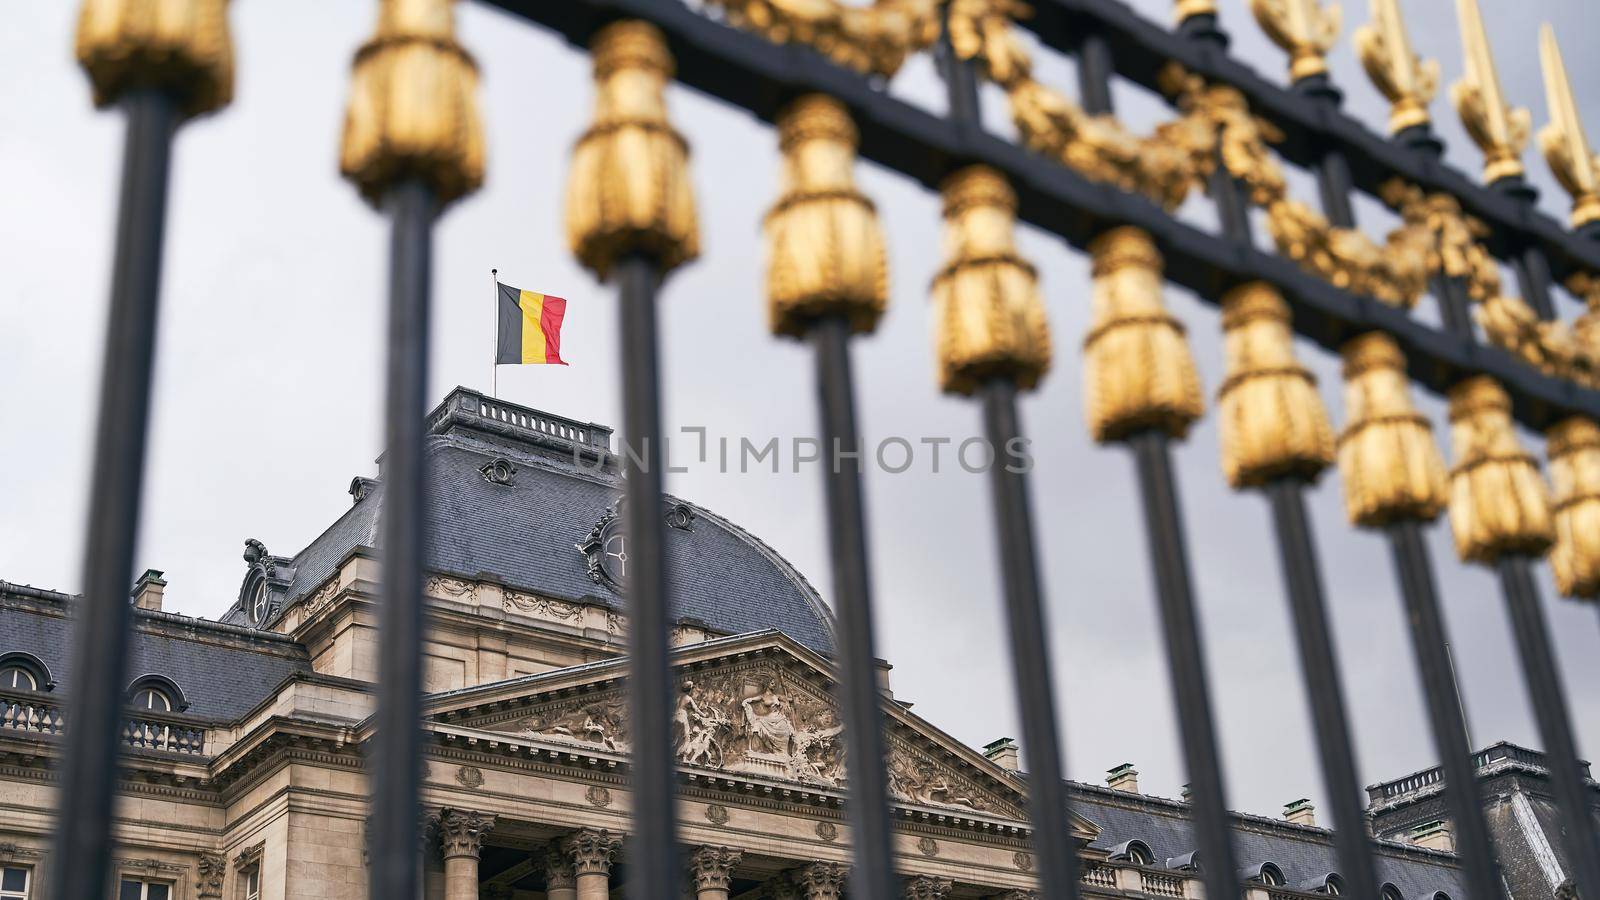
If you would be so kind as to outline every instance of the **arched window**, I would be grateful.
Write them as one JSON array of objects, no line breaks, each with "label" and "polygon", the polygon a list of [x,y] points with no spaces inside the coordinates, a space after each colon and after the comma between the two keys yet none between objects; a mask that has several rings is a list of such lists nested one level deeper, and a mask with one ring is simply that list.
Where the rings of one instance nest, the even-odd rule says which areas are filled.
[{"label": "arched window", "polygon": [[47,668],[41,660],[31,654],[19,651],[0,654],[0,690],[47,691],[54,687]]},{"label": "arched window", "polygon": [[160,711],[172,711],[172,699],[165,691],[155,686],[144,686],[135,691],[132,700],[132,704],[136,709]]},{"label": "arched window", "polygon": [[1380,900],[1404,900],[1404,896],[1397,886],[1392,883],[1385,882],[1380,889]]},{"label": "arched window", "polygon": [[1276,864],[1268,862],[1261,865],[1256,880],[1263,885],[1272,886],[1283,886],[1287,883],[1283,872]]},{"label": "arched window", "polygon": [[1342,896],[1344,893],[1344,883],[1342,877],[1336,874],[1329,874],[1326,879],[1322,888],[1319,892],[1329,896]]},{"label": "arched window", "polygon": [[1154,864],[1155,857],[1149,846],[1142,841],[1135,839],[1120,844],[1112,849],[1108,858],[1115,861],[1123,861],[1142,866],[1150,866]]},{"label": "arched window", "polygon": [[175,682],[160,675],[145,675],[135,680],[128,689],[128,703],[134,710],[154,712],[181,712],[188,708],[188,702]]}]

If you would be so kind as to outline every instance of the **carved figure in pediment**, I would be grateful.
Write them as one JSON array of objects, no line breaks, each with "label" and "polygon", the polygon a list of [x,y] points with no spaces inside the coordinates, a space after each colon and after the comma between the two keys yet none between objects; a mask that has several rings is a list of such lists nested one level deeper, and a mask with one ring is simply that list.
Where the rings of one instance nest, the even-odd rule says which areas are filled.
[{"label": "carved figure in pediment", "polygon": [[917,760],[897,749],[889,753],[888,778],[890,791],[898,799],[923,805],[944,806],[965,806],[974,810],[983,810],[987,807],[982,799],[954,783],[947,775],[930,762]]},{"label": "carved figure in pediment", "polygon": [[678,760],[691,764],[721,767],[725,764],[726,754],[721,736],[733,726],[731,720],[713,705],[701,702],[695,695],[695,683],[687,680],[681,686],[674,713],[674,745]]},{"label": "carved figure in pediment", "polygon": [[777,693],[778,687],[776,678],[767,679],[760,695],[745,698],[740,702],[750,736],[750,749],[767,754],[793,757],[795,753],[795,727],[786,708],[786,700]]},{"label": "carved figure in pediment", "polygon": [[548,714],[536,714],[518,722],[517,734],[528,737],[555,738],[593,745],[615,752],[625,752],[627,747],[622,719],[622,704],[613,702],[591,702]]}]

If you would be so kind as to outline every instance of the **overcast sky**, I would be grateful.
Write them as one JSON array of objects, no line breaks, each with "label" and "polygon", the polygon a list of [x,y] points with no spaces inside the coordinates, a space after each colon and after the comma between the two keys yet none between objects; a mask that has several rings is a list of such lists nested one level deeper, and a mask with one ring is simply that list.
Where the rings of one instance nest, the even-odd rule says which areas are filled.
[{"label": "overcast sky", "polygon": [[[245,538],[260,538],[276,554],[294,554],[346,508],[350,476],[374,473],[379,444],[386,226],[335,173],[351,51],[372,31],[374,3],[240,0],[230,7],[239,65],[234,105],[181,131],[172,187],[149,473],[137,566],[167,571],[169,610],[215,617],[237,597]],[[8,426],[0,448],[0,579],[77,592],[122,131],[119,115],[94,112],[70,51],[76,3],[15,4],[0,35],[0,170],[8,174],[0,231],[0,406]],[[1133,761],[1148,792],[1177,797],[1183,776],[1130,459],[1124,450],[1094,447],[1083,424],[1080,342],[1089,320],[1087,259],[1046,234],[1023,229],[1021,248],[1039,267],[1057,350],[1055,370],[1023,408],[1037,463],[1032,485],[1071,777],[1097,783],[1113,765]],[[560,209],[569,146],[591,116],[588,59],[540,28],[474,2],[460,6],[460,35],[481,64],[490,167],[486,189],[447,213],[437,229],[433,397],[458,384],[487,390],[493,322],[490,267],[508,283],[569,298],[563,353],[572,366],[502,369],[502,397],[582,420],[618,422],[614,302],[565,252]],[[791,439],[815,431],[808,351],[766,335],[758,221],[777,190],[776,139],[769,128],[706,97],[674,87],[671,114],[691,143],[705,256],[670,280],[661,307],[666,422],[723,436]],[[893,688],[920,714],[973,746],[1016,731],[985,479],[946,465],[934,476],[924,458],[903,475],[869,474],[869,510],[881,655],[894,662]],[[1215,416],[1208,416],[1175,454],[1233,806],[1263,815],[1322,792],[1265,500],[1230,492],[1219,475]],[[1310,499],[1365,783],[1431,766],[1433,755],[1385,542],[1345,525],[1337,474],[1329,473]],[[971,436],[980,428],[975,404],[936,393],[925,288],[938,260],[938,198],[894,173],[863,165],[859,180],[881,209],[891,256],[893,302],[878,334],[856,345],[858,404],[867,439]],[[1457,563],[1443,523],[1430,534],[1475,742],[1537,743],[1495,578]],[[829,584],[818,470],[738,475],[699,465],[669,478],[669,489],[744,524],[822,586]],[[1547,121],[1537,57],[1537,22],[1555,21],[1592,135],[1600,125],[1600,61],[1587,53],[1597,26],[1590,0],[1488,1],[1484,10],[1508,96]],[[1584,752],[1600,754],[1600,619],[1594,607],[1559,600],[1540,571]],[[1452,3],[1406,0],[1414,41],[1454,80],[1462,70]],[[1189,327],[1210,404],[1221,375],[1220,321],[1213,307],[1172,289],[1169,306]],[[1382,129],[1387,108],[1360,72],[1347,35],[1369,12],[1354,1],[1331,65],[1352,111]],[[1220,3],[1236,52],[1279,80],[1286,65],[1237,0]],[[908,64],[891,90],[938,111],[944,104],[926,57]],[[1432,106],[1452,161],[1475,174],[1481,162],[1443,98]],[[1168,112],[1137,88],[1118,85],[1119,111],[1142,130]],[[1336,358],[1303,344],[1337,424],[1342,418]],[[1567,203],[1533,148],[1524,155],[1546,210],[1565,218]],[[1041,76],[1070,95],[1077,85],[1066,60],[1041,63]],[[1393,223],[1382,207],[1363,201],[1357,213],[1375,237]],[[1011,134],[1000,97],[989,91],[986,119],[997,133]],[[1167,0],[1136,0],[1145,15],[1167,20]],[[1214,228],[1205,202],[1190,202],[1184,216]],[[1444,438],[1443,403],[1421,398]],[[1301,177],[1294,192],[1314,202],[1315,185]]]}]

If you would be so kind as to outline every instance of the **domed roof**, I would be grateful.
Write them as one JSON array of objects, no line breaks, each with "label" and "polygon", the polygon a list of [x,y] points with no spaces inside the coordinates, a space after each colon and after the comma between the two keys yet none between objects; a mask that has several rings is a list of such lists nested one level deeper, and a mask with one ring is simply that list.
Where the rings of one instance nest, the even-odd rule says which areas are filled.
[{"label": "domed roof", "polygon": [[[425,569],[475,580],[488,575],[510,587],[564,600],[595,603],[626,612],[620,584],[626,578],[625,563],[606,558],[604,545],[620,527],[621,482],[607,427],[563,419],[458,388],[431,414],[426,458],[432,491]],[[734,524],[701,507],[668,496],[666,537],[670,563],[668,585],[672,620],[696,620],[713,631],[730,635],[775,628],[817,652],[832,654],[831,614],[808,581],[770,547]],[[353,508],[289,563],[293,570],[284,605],[310,593],[330,575],[351,548],[378,545],[383,484],[358,478],[351,491],[357,498]]]}]

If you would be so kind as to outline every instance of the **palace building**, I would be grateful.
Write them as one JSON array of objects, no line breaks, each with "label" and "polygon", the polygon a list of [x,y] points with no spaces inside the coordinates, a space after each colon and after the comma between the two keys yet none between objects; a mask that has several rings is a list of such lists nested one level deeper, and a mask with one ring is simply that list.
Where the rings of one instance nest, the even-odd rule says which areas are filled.
[{"label": "palace building", "polygon": [[[623,691],[628,538],[620,529],[618,472],[607,427],[568,420],[457,388],[430,416],[427,457],[434,496],[426,555],[424,882],[428,899],[605,900],[629,884],[629,726]],[[372,734],[381,479],[354,478],[351,507],[305,548],[283,556],[250,539],[237,602],[216,622],[162,610],[163,573],[148,570],[132,589],[136,621],[123,741],[127,744],[114,828],[113,895],[128,900],[359,898],[366,895],[367,786],[362,763]],[[754,534],[689,501],[667,501],[676,697],[674,716],[685,885],[700,900],[835,900],[845,892],[850,853],[829,609],[809,580]],[[1008,739],[969,748],[894,700],[884,665],[882,690],[895,821],[894,864],[914,900],[1021,898],[1036,887],[1018,746]],[[68,703],[73,596],[0,581],[0,900],[46,897],[42,862],[54,823],[55,779]],[[1201,867],[1184,802],[1142,795],[1132,766],[1117,767],[1103,786],[1073,783],[1073,832],[1085,894],[1106,897],[1198,898]],[[1369,818],[1385,900],[1464,898],[1439,772],[1433,769],[1370,788]],[[1569,878],[1541,754],[1502,743],[1477,755],[1485,802],[1512,898],[1548,898]],[[1343,886],[1330,836],[1304,801],[1278,819],[1236,814],[1234,840],[1251,900],[1339,895]]]}]

